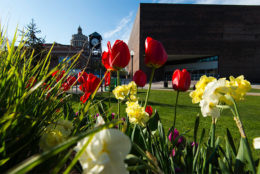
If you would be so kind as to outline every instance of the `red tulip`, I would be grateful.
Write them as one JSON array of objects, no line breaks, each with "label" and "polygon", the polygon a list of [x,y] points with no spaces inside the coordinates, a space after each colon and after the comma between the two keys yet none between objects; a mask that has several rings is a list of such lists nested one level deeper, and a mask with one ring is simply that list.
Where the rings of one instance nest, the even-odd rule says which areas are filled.
[{"label": "red tulip", "polygon": [[149,115],[150,117],[152,115],[153,111],[151,106],[149,104],[147,107],[146,105],[145,113],[146,111]]},{"label": "red tulip", "polygon": [[63,69],[61,72],[59,70],[55,71],[52,75],[54,77],[55,75],[56,81],[57,82],[62,78],[65,73],[65,72]]},{"label": "red tulip", "polygon": [[29,79],[27,84],[25,88],[28,88],[34,86],[36,82],[36,78],[34,76]]},{"label": "red tulip", "polygon": [[160,67],[166,63],[168,57],[166,52],[162,44],[158,41],[153,39],[154,38],[148,37],[147,36],[145,43],[145,64],[149,67],[159,68]]},{"label": "red tulip", "polygon": [[76,78],[73,76],[68,76],[67,81],[66,79],[66,83],[65,81],[62,85],[64,91],[67,91],[71,88],[72,84],[73,86],[76,81]]},{"label": "red tulip", "polygon": [[137,85],[137,86],[142,87],[144,87],[147,81],[147,77],[145,73],[141,70],[137,70],[139,71],[136,71],[134,75],[133,80]]},{"label": "red tulip", "polygon": [[87,92],[86,93],[85,92],[83,96],[81,96],[80,101],[83,103],[85,103],[88,99],[90,97],[91,93]]},{"label": "red tulip", "polygon": [[75,85],[73,84],[76,82],[76,78],[74,76],[70,76],[67,78],[67,82],[69,86]]},{"label": "red tulip", "polygon": [[173,89],[174,89],[178,91],[186,91],[190,88],[191,78],[189,72],[185,69],[184,69],[181,71],[178,69],[174,71],[172,78],[172,85]]},{"label": "red tulip", "polygon": [[108,52],[104,51],[102,54],[102,63],[107,70],[113,70],[111,71],[116,70],[114,69],[110,66],[109,59],[111,54]]},{"label": "red tulip", "polygon": [[105,86],[109,86],[110,85],[111,77],[111,73],[112,72],[108,71],[105,77]]},{"label": "red tulip", "polygon": [[68,91],[69,90],[71,86],[66,82],[62,84],[63,91]]},{"label": "red tulip", "polygon": [[96,76],[91,73],[88,76],[87,80],[82,84],[80,86],[80,90],[84,92],[84,95],[79,99],[83,102],[81,103],[85,103],[91,94],[95,91],[98,86],[100,82],[100,79],[96,77]]},{"label": "red tulip", "polygon": [[[129,49],[126,43],[120,40],[116,40],[111,50],[111,45],[109,41],[108,42],[107,44],[108,48],[108,52],[104,52],[102,56],[102,61],[105,67],[109,70],[115,69],[118,70],[126,67],[128,64],[130,60],[130,54]],[[107,60],[108,58],[108,62]]]},{"label": "red tulip", "polygon": [[[83,72],[79,72],[78,75],[78,82],[80,83],[84,83],[87,79],[88,75],[84,70]],[[81,74],[82,74],[82,75],[81,76]]]}]

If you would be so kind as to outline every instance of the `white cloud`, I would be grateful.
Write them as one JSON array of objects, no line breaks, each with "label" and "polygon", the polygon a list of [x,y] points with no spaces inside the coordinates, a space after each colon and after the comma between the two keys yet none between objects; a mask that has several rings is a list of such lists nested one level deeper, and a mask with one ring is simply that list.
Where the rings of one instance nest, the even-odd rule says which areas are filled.
[{"label": "white cloud", "polygon": [[195,3],[198,4],[227,4],[242,5],[260,5],[260,0],[195,0]]},{"label": "white cloud", "polygon": [[116,28],[110,31],[104,33],[104,38],[110,38],[112,37],[125,28],[126,28],[127,24],[130,22],[133,15],[133,11],[131,11],[128,16],[125,17],[121,19],[119,23],[116,27]]},{"label": "white cloud", "polygon": [[109,31],[104,33],[103,36],[102,47],[103,51],[106,50],[107,50],[107,45],[106,47],[107,41],[110,41],[112,46],[116,39],[122,40],[127,43],[132,29],[133,21],[133,11],[131,11],[126,17],[122,18],[118,24],[115,28],[115,29]]}]

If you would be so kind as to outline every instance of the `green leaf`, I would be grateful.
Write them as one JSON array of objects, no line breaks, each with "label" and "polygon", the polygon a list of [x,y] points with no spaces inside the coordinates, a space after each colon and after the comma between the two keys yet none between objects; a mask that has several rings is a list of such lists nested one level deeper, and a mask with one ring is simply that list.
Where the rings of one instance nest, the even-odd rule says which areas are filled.
[{"label": "green leaf", "polygon": [[236,148],[234,144],[233,138],[228,128],[227,129],[227,136],[229,144],[230,145],[234,155],[235,157],[237,153]]},{"label": "green leaf", "polygon": [[222,158],[218,158],[219,168],[220,166],[221,172],[221,173],[225,174],[229,174],[230,173],[226,166],[221,159]]},{"label": "green leaf", "polygon": [[131,141],[134,142],[136,130],[137,125],[135,123],[134,126],[131,136]]},{"label": "green leaf", "polygon": [[136,171],[134,172],[141,170],[148,169],[146,165],[137,165],[135,166],[128,166],[127,169],[129,171]]},{"label": "green leaf", "polygon": [[144,161],[138,157],[137,156],[132,154],[128,154],[125,159],[124,161],[129,165],[138,163],[139,162],[141,161],[139,160]]},{"label": "green leaf", "polygon": [[156,111],[153,117],[149,119],[149,121],[147,123],[151,131],[156,131],[158,127],[158,123],[160,120],[160,118],[158,112]]},{"label": "green leaf", "polygon": [[257,170],[257,174],[260,174],[260,161],[259,159],[258,169]]},{"label": "green leaf", "polygon": [[197,116],[195,121],[194,128],[194,141],[196,144],[197,140],[197,132],[198,130],[200,117],[198,116]]},{"label": "green leaf", "polygon": [[238,151],[236,158],[235,169],[235,173],[240,172],[238,171],[243,171],[243,167],[245,164],[244,165],[245,159],[245,147],[243,141],[241,136],[240,143]]},{"label": "green leaf", "polygon": [[10,158],[6,158],[1,160],[0,161],[0,166],[4,165],[6,162],[10,160]]},{"label": "green leaf", "polygon": [[219,149],[220,151],[224,156],[223,162],[226,164],[227,162],[229,170],[232,174],[233,173],[232,168],[232,159],[229,159],[226,154],[228,153],[225,153],[225,152],[221,146],[219,146]]},{"label": "green leaf", "polygon": [[68,159],[71,155],[73,151],[73,149],[70,149],[68,153],[65,154],[67,155],[63,155],[59,162],[52,171],[51,174],[55,174],[58,173],[67,161]]},{"label": "green leaf", "polygon": [[[202,129],[204,130],[202,130],[199,142],[195,157],[194,156],[193,165],[193,173],[195,173],[196,169],[197,166],[198,168],[197,163],[197,162],[200,150],[203,139],[205,135],[205,128]],[[207,160],[205,159],[204,159],[205,161]]]},{"label": "green leaf", "polygon": [[107,105],[105,103],[99,102],[97,106],[98,106],[98,110],[101,115],[105,115],[107,110],[108,110]]}]

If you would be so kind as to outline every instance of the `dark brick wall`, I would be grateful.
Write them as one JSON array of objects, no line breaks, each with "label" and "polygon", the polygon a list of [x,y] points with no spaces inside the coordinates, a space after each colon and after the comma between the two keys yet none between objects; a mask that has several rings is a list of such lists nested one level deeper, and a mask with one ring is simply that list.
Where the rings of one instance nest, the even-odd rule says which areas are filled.
[{"label": "dark brick wall", "polygon": [[[146,71],[149,74],[151,70],[144,65],[144,44],[146,36],[150,36],[162,42],[169,56],[170,55],[215,55],[219,56],[219,73],[221,77],[232,75],[236,76],[244,73],[246,78],[252,82],[260,82],[260,6],[248,6],[226,5],[201,5],[167,4],[141,4],[137,14],[135,24],[128,45],[139,44],[139,61],[133,62],[139,65],[142,70]],[[156,71],[156,80],[163,80],[164,74],[163,67]],[[138,67],[136,64],[134,67]]]}]

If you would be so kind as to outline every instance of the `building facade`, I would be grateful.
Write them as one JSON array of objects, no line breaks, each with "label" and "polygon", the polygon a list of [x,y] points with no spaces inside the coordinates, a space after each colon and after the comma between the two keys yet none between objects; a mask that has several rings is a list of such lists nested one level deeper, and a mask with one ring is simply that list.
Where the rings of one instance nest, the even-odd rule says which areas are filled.
[{"label": "building facade", "polygon": [[82,29],[79,25],[78,29],[78,33],[77,34],[73,34],[72,37],[71,42],[71,46],[76,47],[81,47],[87,50],[89,45],[88,41],[88,37],[82,34]]},{"label": "building facade", "polygon": [[[46,50],[50,50],[53,45],[53,47],[51,53],[51,63],[50,68],[52,68],[56,66],[65,59],[69,59],[77,54],[81,52],[80,56],[74,67],[77,71],[81,71],[83,69],[88,72],[95,73],[96,73],[100,71],[101,57],[102,50],[101,45],[102,38],[100,34],[96,32],[93,33],[89,35],[89,37],[82,33],[82,29],[79,25],[77,33],[72,35],[71,41],[70,45],[61,44],[57,43],[53,44],[43,44],[46,49]],[[93,48],[93,43],[96,43],[95,48]]]},{"label": "building facade", "polygon": [[145,4],[141,3],[137,13],[128,44],[130,50],[134,51],[133,63],[132,60],[128,66],[129,75],[141,68],[149,76],[151,69],[145,66],[144,61],[144,45],[146,37],[149,36],[161,42],[164,46],[168,55],[168,60],[164,66],[155,71],[155,80],[170,80],[174,70],[178,68],[180,69],[185,68],[190,72],[193,80],[197,80],[200,76],[205,74],[217,77],[229,77],[230,75],[237,76],[243,74],[245,78],[253,82],[260,82],[260,6],[224,5],[202,5],[180,4]]}]

